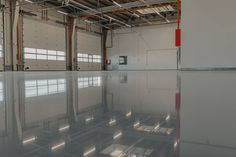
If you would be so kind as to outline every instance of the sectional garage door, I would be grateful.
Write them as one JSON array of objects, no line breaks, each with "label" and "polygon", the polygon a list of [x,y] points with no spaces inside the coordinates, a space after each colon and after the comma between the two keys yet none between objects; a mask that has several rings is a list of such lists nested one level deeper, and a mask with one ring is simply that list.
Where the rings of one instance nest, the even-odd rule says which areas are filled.
[{"label": "sectional garage door", "polygon": [[101,70],[101,53],[102,49],[101,44],[101,35],[94,34],[86,32],[78,31],[77,34],[77,49],[78,57],[77,55],[78,66],[80,69],[81,70]]},{"label": "sectional garage door", "polygon": [[31,70],[66,70],[66,57],[65,53],[66,49],[65,34],[65,27],[62,26],[45,23],[44,22],[31,19],[24,18],[23,23],[23,43],[24,49],[25,67],[28,67],[30,71]]}]

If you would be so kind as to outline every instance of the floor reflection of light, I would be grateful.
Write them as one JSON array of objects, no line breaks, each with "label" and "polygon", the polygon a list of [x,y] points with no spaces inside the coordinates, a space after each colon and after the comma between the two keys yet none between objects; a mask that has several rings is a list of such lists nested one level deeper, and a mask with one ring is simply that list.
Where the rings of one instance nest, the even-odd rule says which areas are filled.
[{"label": "floor reflection of light", "polygon": [[138,121],[134,123],[133,127],[135,128],[139,126],[140,124],[140,122]]},{"label": "floor reflection of light", "polygon": [[128,112],[127,114],[126,112],[126,117],[130,117],[132,114],[132,112]]},{"label": "floor reflection of light", "polygon": [[65,125],[67,126],[60,127],[59,130],[61,132],[68,130],[70,127],[69,125]]},{"label": "floor reflection of light", "polygon": [[170,119],[170,115],[167,115],[166,119],[164,120],[168,121]]},{"label": "floor reflection of light", "polygon": [[157,124],[154,129],[155,130],[159,129],[160,128],[160,124]]},{"label": "floor reflection of light", "polygon": [[35,135],[34,137],[28,138],[23,140],[22,143],[24,144],[28,144],[34,142],[37,138]]},{"label": "floor reflection of light", "polygon": [[115,124],[116,123],[116,119],[110,119],[109,124],[110,126]]},{"label": "floor reflection of light", "polygon": [[115,134],[114,134],[113,138],[114,140],[120,138],[122,136],[122,132],[121,131],[119,132]]},{"label": "floor reflection of light", "polygon": [[55,145],[52,146],[51,149],[53,151],[58,149],[64,146],[65,146],[65,142],[60,142],[62,143],[59,143]]},{"label": "floor reflection of light", "polygon": [[94,120],[94,117],[89,117],[85,119],[85,122],[88,123]]},{"label": "floor reflection of light", "polygon": [[174,147],[175,149],[178,145],[178,142],[176,140],[174,143]]},{"label": "floor reflection of light", "polygon": [[87,151],[86,152],[85,151],[83,155],[84,157],[89,155],[95,152],[96,151],[96,147],[95,146],[93,147]]}]

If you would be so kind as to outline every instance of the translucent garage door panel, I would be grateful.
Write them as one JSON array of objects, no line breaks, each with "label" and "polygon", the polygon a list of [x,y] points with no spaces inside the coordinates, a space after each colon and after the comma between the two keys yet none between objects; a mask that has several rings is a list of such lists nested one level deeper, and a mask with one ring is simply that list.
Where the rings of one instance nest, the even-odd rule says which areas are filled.
[{"label": "translucent garage door panel", "polygon": [[41,21],[38,21],[24,18],[24,26],[23,30],[24,36],[24,47],[37,48],[52,50],[65,51],[66,46],[65,45],[65,28],[63,27],[58,26],[45,23]]},{"label": "translucent garage door panel", "polygon": [[93,34],[91,34],[83,32],[77,32],[77,40],[78,52],[81,53],[92,54],[96,54],[101,55],[101,36]]}]

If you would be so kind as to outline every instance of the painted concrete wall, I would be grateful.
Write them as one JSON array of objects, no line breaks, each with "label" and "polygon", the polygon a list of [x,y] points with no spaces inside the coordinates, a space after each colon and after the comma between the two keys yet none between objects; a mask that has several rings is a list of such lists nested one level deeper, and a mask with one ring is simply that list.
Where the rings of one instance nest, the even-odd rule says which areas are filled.
[{"label": "painted concrete wall", "polygon": [[[175,46],[175,32],[176,24],[169,24],[171,25],[152,26],[146,27],[142,27],[130,29],[125,29],[115,30],[113,33],[113,47],[108,49],[108,59],[111,59],[111,65],[107,68],[114,70],[147,70],[152,69],[150,70],[159,69],[177,69],[177,50]],[[128,56],[128,65],[119,65],[119,56]],[[111,46],[111,38],[109,34],[108,36],[107,46]]]},{"label": "painted concrete wall", "polygon": [[236,23],[234,19],[236,1],[234,0],[220,1],[222,0],[182,0],[182,55],[181,68],[212,68],[221,67],[225,68],[236,67],[236,51],[235,53],[236,45],[235,43],[236,39]]}]

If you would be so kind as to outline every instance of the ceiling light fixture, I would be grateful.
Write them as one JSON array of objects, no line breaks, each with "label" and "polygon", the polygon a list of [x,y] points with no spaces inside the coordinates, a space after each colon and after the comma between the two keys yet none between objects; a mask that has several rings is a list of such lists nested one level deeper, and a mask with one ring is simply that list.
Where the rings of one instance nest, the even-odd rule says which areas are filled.
[{"label": "ceiling light fixture", "polygon": [[132,14],[138,18],[141,16],[135,13]]},{"label": "ceiling light fixture", "polygon": [[122,7],[122,5],[113,0],[112,2],[116,5],[120,7]]},{"label": "ceiling light fixture", "polygon": [[25,0],[25,2],[31,3],[35,3],[33,1],[29,0]]},{"label": "ceiling light fixture", "polygon": [[68,13],[63,11],[58,10],[57,12],[65,15],[68,15]]}]

